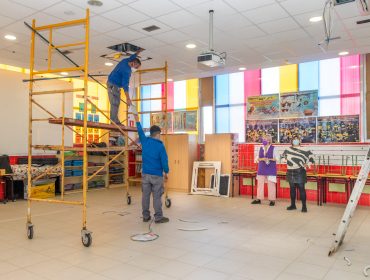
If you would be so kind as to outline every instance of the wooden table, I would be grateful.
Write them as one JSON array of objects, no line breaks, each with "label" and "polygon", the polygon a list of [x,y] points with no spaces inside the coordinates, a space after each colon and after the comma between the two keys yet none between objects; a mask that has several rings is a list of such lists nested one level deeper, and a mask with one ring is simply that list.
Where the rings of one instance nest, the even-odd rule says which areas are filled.
[{"label": "wooden table", "polygon": [[322,191],[321,206],[322,204],[322,203],[326,203],[327,201],[326,195],[328,190],[328,184],[330,180],[331,179],[337,181],[344,182],[345,186],[345,190],[347,199],[347,203],[348,202],[351,192],[351,182],[350,175],[344,174],[326,173],[322,173],[324,174],[319,174],[317,175],[321,178],[322,186]]},{"label": "wooden table", "polygon": [[240,178],[242,177],[251,178],[252,180],[252,199],[254,198],[254,194],[253,194],[255,182],[257,174],[257,171],[251,170],[233,170],[232,173],[232,198],[234,195],[234,178],[237,177],[238,177],[239,188],[238,195],[240,195]]}]

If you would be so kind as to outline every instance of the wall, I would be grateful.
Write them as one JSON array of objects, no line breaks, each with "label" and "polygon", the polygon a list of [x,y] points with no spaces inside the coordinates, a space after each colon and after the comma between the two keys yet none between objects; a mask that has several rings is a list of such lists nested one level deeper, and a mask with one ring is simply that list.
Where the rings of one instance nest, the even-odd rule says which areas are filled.
[{"label": "wall", "polygon": [[[0,154],[17,155],[27,155],[28,126],[28,83],[23,83],[21,79],[26,79],[30,76],[17,72],[5,70],[0,70],[0,112],[1,126],[0,149]],[[45,122],[36,122],[33,126],[33,144],[40,144],[61,145],[61,127],[56,125],[51,125]],[[53,95],[36,96],[35,100],[51,112],[59,117],[61,113],[62,96],[53,94]],[[68,88],[72,88],[72,84],[65,81],[51,80],[53,81],[35,82],[35,89],[37,91]],[[66,116],[72,116],[72,93],[66,93]],[[48,118],[49,116],[34,105],[34,118]],[[72,146],[72,133],[66,128],[65,141],[65,145]],[[34,151],[34,154],[50,154],[50,151]]]}]

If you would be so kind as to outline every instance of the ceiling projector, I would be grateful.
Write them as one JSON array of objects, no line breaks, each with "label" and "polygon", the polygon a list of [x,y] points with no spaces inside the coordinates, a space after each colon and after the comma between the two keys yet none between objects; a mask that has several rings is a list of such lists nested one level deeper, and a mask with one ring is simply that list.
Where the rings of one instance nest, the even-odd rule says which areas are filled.
[{"label": "ceiling projector", "polygon": [[224,66],[226,61],[226,54],[225,52],[221,53],[214,51],[213,46],[213,16],[214,10],[210,10],[209,13],[210,17],[209,28],[209,50],[203,52],[197,57],[198,64],[211,68],[220,67]]}]

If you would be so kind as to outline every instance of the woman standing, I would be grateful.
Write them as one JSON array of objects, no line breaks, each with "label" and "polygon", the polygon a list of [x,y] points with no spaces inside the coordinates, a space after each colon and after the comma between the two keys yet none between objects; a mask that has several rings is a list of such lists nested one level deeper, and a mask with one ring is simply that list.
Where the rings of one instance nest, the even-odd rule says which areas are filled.
[{"label": "woman standing", "polygon": [[269,206],[274,206],[276,199],[276,177],[277,173],[276,160],[276,155],[275,148],[272,144],[272,139],[271,135],[266,135],[262,141],[263,147],[260,148],[257,160],[255,161],[258,162],[257,181],[258,181],[257,190],[257,199],[251,202],[254,204],[261,204],[261,202],[264,198],[264,186],[267,181],[268,187],[268,198],[270,202]]},{"label": "woman standing", "polygon": [[306,199],[305,185],[307,181],[306,168],[311,166],[314,162],[313,154],[309,151],[304,150],[300,145],[300,140],[298,136],[294,136],[291,142],[292,146],[287,149],[283,152],[282,157],[286,159],[287,163],[287,173],[286,178],[290,185],[290,189],[291,205],[286,210],[293,210],[297,209],[295,204],[296,198],[296,187],[298,187],[300,194],[300,198],[302,202],[302,212],[307,212]]}]

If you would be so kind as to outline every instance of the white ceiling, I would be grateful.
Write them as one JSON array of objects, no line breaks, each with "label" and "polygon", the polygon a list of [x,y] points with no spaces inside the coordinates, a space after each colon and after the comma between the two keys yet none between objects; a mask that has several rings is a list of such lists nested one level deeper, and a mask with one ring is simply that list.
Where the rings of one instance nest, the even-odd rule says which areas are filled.
[{"label": "white ceiling", "polygon": [[[161,66],[166,59],[169,64],[169,76],[177,80],[187,78],[209,76],[216,73],[235,72],[241,66],[251,68],[281,65],[287,61],[293,63],[336,56],[339,51],[346,50],[352,53],[370,53],[370,23],[358,26],[355,21],[369,17],[360,17],[355,2],[335,7],[334,36],[341,36],[340,40],[332,42],[328,50],[324,51],[317,46],[324,38],[323,23],[309,23],[309,17],[321,15],[325,0],[102,0],[104,4],[100,7],[89,7],[91,12],[90,55],[90,73],[108,73],[112,69],[104,65],[105,59],[99,57],[110,51],[105,47],[127,41],[145,48],[144,56],[149,56],[154,59],[144,63],[145,68]],[[29,49],[30,31],[24,26],[23,21],[30,23],[36,18],[36,26],[84,17],[88,0],[1,0],[0,19],[0,63],[10,64],[25,67],[29,66]],[[215,49],[220,52],[227,51],[227,64],[224,69],[212,72],[197,68],[196,56],[203,50],[207,50],[208,38],[208,9],[215,9]],[[59,44],[82,40],[83,28],[74,27],[67,30],[59,30],[53,34],[53,40]],[[37,69],[43,68],[46,64],[46,45],[38,42],[37,49],[40,54],[36,61]],[[160,30],[149,33],[141,29],[152,24],[159,26]],[[74,50],[71,57],[81,64],[82,56],[80,51]],[[4,39],[4,34],[13,34],[17,36],[15,43]],[[62,58],[55,58],[55,66],[69,66]],[[199,47],[191,50],[185,48],[186,43],[194,43]]]}]

